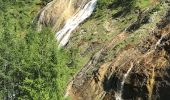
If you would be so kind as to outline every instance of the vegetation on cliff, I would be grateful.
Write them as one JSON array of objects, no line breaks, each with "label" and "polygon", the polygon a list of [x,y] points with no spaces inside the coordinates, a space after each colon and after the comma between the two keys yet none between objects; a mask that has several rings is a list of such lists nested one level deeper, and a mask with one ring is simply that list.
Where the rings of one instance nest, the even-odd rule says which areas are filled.
[{"label": "vegetation on cliff", "polygon": [[[154,73],[155,69],[150,70],[150,66],[144,58],[148,58],[150,54],[155,60],[156,56],[149,53],[142,58],[136,51],[140,52],[143,57],[142,50],[146,49],[155,44],[145,46],[145,41],[143,47],[136,46],[145,38],[151,33],[153,29],[160,20],[162,16],[166,13],[167,9],[166,10],[167,5],[158,1],[160,0],[98,0],[96,8],[92,16],[83,23],[73,32],[69,44],[63,49],[58,49],[58,45],[55,36],[54,31],[56,31],[56,26],[53,30],[52,24],[56,24],[57,30],[61,28],[60,22],[49,23],[51,25],[45,25],[41,32],[37,32],[37,17],[42,8],[49,2],[53,0],[0,0],[0,99],[9,100],[62,100],[67,86],[70,79],[73,77],[74,84],[76,88],[72,96],[86,98],[86,99],[91,96],[98,99],[102,94],[93,95],[94,91],[100,92],[103,87],[106,95],[105,97],[115,94],[111,91],[117,88],[116,83],[121,81],[120,75],[127,70],[123,67],[121,67],[123,64],[128,66],[131,59],[135,62],[135,58],[141,60],[148,71],[151,78],[147,78],[146,87],[149,93],[149,99],[151,96],[155,81],[153,81],[156,76]],[[67,8],[69,2],[63,6],[62,10],[67,9],[65,12],[61,11],[62,15],[58,14],[54,16],[60,16],[59,20],[62,22],[66,21],[73,13],[69,12],[73,10]],[[169,61],[164,59],[169,48],[167,46],[168,50],[165,49],[165,54],[163,48],[159,55],[160,59],[156,59],[157,63],[161,64],[161,66],[166,65],[159,62]],[[152,39],[146,43],[156,43],[160,37]],[[101,86],[97,86],[95,82],[100,79],[104,81],[99,82]],[[134,51],[134,46],[142,48],[141,52],[136,49]],[[80,84],[79,83],[88,81],[86,85]],[[97,70],[101,75],[98,79],[96,74],[98,74]],[[93,84],[89,84],[89,79],[92,79]],[[115,86],[110,85],[110,81],[114,84]],[[82,87],[76,87],[76,83]],[[52,19],[48,16],[47,21]],[[138,72],[137,68],[132,70]],[[55,15],[57,10],[53,11]],[[128,85],[125,81],[125,87]],[[116,81],[112,82],[115,77]],[[137,61],[134,65],[138,65]],[[155,63],[151,61],[150,64]],[[93,85],[91,89],[90,85]],[[135,91],[136,93],[141,91]],[[129,62],[125,61],[128,59]],[[116,69],[112,71],[115,67]]]}]

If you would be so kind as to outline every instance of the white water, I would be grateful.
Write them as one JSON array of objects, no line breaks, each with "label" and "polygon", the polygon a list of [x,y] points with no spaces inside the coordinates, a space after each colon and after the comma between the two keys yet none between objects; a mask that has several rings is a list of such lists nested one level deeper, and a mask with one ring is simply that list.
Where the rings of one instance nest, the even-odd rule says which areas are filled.
[{"label": "white water", "polygon": [[71,32],[81,23],[90,16],[95,8],[97,1],[98,0],[92,0],[90,1],[85,5],[83,9],[82,9],[72,17],[66,21],[66,23],[62,29],[56,33],[56,37],[59,43],[59,47],[64,46],[67,44],[70,38]]},{"label": "white water", "polygon": [[162,41],[165,36],[164,35],[162,36],[161,37],[157,42],[155,46],[155,49],[157,49],[157,48],[161,43]]},{"label": "white water", "polygon": [[131,66],[128,70],[126,74],[123,76],[123,81],[122,79],[120,90],[115,96],[116,100],[124,100],[122,98],[122,94],[124,86],[124,84],[129,74],[133,67],[133,65],[131,65]]}]

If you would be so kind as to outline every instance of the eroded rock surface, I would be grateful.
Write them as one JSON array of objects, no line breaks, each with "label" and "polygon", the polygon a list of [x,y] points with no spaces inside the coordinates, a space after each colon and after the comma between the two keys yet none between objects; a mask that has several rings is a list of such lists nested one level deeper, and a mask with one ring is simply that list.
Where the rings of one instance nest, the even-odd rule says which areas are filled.
[{"label": "eroded rock surface", "polygon": [[[148,37],[142,40],[139,44],[135,45],[127,45],[121,50],[119,52],[113,59],[109,60],[105,60],[104,58],[107,54],[108,51],[113,50],[114,44],[117,39],[122,39],[126,37],[127,33],[122,33],[112,39],[113,43],[110,42],[103,48],[92,57],[91,59],[78,74],[76,74],[74,78],[69,85],[70,87],[67,92],[69,92],[69,96],[74,100],[114,100],[119,98],[127,100],[169,100],[170,98],[170,40],[170,13],[168,10],[167,13],[162,19],[155,27],[154,31],[150,33]],[[132,68],[125,79],[123,77],[132,66]],[[123,79],[125,82],[123,88],[121,88],[122,83]],[[119,96],[121,90],[122,94]]]}]

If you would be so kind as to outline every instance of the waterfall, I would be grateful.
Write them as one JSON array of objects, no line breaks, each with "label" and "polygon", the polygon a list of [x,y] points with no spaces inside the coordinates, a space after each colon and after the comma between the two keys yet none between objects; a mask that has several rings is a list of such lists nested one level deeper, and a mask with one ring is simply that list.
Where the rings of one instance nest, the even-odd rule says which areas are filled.
[{"label": "waterfall", "polygon": [[133,67],[133,63],[131,63],[131,66],[126,73],[125,75],[124,73],[123,79],[121,83],[120,91],[116,94],[115,95],[116,100],[122,100],[122,96],[124,85],[125,82],[129,74]]},{"label": "waterfall", "polygon": [[163,39],[165,36],[166,35],[162,35],[160,39],[156,42],[155,49],[157,49],[157,48],[161,43]]},{"label": "waterfall", "polygon": [[56,37],[59,43],[59,47],[65,46],[68,42],[70,38],[71,32],[81,23],[92,14],[92,13],[95,8],[97,1],[98,0],[92,0],[90,1],[85,5],[83,9],[82,9],[71,17],[71,18],[66,21],[66,23],[62,29],[56,33]]}]

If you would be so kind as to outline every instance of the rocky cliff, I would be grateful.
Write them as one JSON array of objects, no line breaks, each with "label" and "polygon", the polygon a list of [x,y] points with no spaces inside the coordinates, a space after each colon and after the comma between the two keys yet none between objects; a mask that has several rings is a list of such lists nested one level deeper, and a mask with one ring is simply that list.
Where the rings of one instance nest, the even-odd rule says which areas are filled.
[{"label": "rocky cliff", "polygon": [[[73,33],[69,42],[65,49],[72,51],[74,50],[74,60],[79,61],[76,67],[80,67],[80,69],[72,78],[68,84],[66,91],[65,96],[69,96],[73,100],[144,100],[170,100],[170,28],[170,0],[148,0],[144,1],[130,0],[98,0],[97,7],[92,16],[78,27]],[[53,0],[40,12],[39,17],[38,26],[40,30],[44,26],[52,26],[54,32],[55,32],[62,28],[68,19],[85,6],[86,3],[91,0],[62,0]]]},{"label": "rocky cliff", "polygon": [[[169,2],[165,1],[166,2],[158,2],[167,7],[166,9],[163,9],[157,12],[154,12],[154,6],[150,7],[138,13],[138,17],[128,25],[116,35],[113,36],[111,40],[106,41],[104,45],[99,44],[102,48],[97,51],[93,54],[89,60],[85,65],[73,78],[68,85],[67,94],[74,100],[119,100],[123,99],[128,100],[170,100],[170,94],[169,92],[170,88],[170,47],[170,9],[168,8]],[[134,35],[138,35],[141,34],[137,39],[138,43],[128,42],[130,41],[134,41]],[[92,48],[94,48],[94,42],[91,42]],[[117,50],[118,47],[123,44],[123,46]],[[132,36],[133,38],[129,40]]]},{"label": "rocky cliff", "polygon": [[50,2],[39,12],[38,19],[38,30],[42,30],[40,29],[44,26],[51,26],[53,31],[55,32],[60,30],[58,29],[61,29],[67,20],[81,9],[82,9],[89,0],[80,0],[82,1],[78,0],[54,0]]}]

